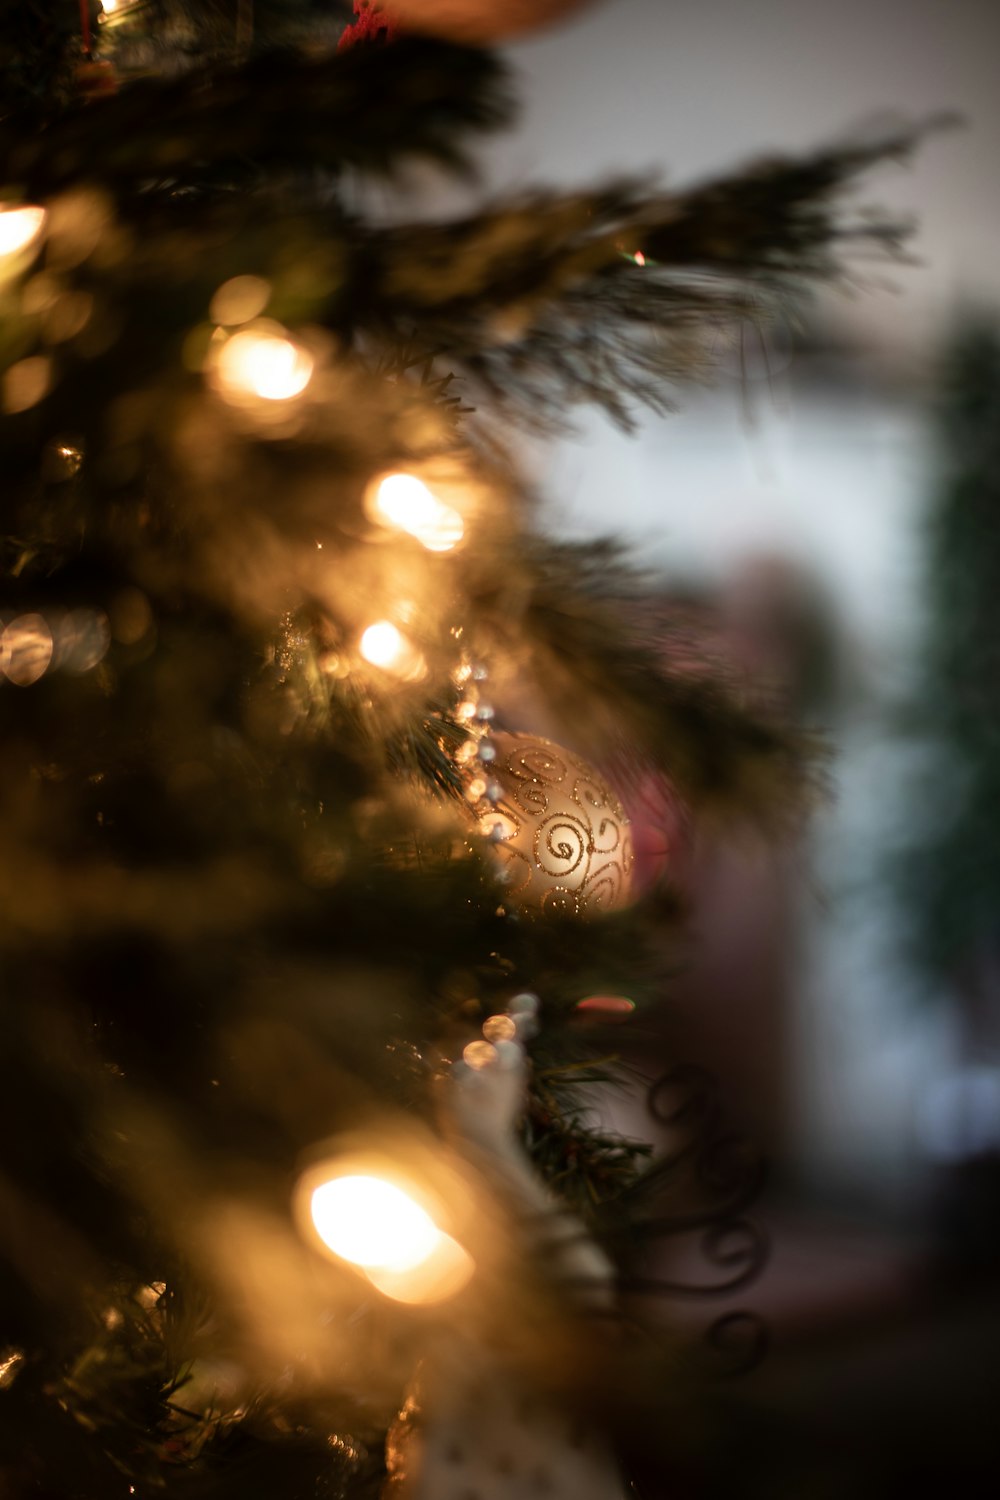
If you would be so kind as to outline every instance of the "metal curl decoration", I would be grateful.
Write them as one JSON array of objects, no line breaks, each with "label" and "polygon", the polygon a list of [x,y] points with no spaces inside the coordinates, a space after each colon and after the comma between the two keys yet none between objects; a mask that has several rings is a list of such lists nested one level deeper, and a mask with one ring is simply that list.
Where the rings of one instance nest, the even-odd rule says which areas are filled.
[{"label": "metal curl decoration", "polygon": [[[725,1127],[714,1080],[705,1069],[683,1064],[668,1071],[650,1086],[647,1107],[655,1120],[673,1134],[664,1152],[644,1175],[643,1187],[684,1200],[677,1208],[646,1215],[631,1226],[630,1233],[650,1242],[667,1237],[696,1236],[700,1258],[708,1273],[703,1277],[625,1275],[619,1286],[625,1295],[674,1297],[699,1300],[730,1296],[745,1289],[761,1274],[769,1255],[767,1233],[744,1212],[757,1197],[765,1180],[765,1164],[750,1142]],[[727,1310],[710,1324],[703,1337],[704,1348],[722,1374],[733,1375],[747,1373],[763,1359],[769,1343],[766,1325],[758,1315],[744,1310]]]}]

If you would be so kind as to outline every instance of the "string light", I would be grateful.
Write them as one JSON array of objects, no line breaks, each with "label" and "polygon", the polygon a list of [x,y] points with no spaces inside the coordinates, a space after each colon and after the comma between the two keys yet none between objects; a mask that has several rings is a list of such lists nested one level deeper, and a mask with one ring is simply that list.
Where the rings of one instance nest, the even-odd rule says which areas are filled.
[{"label": "string light", "polygon": [[115,25],[133,12],[142,8],[144,0],[101,0],[101,11],[98,18],[100,23],[104,25]]},{"label": "string light", "polygon": [[321,1239],[336,1255],[366,1269],[410,1270],[434,1252],[440,1237],[440,1232],[424,1209],[400,1188],[391,1183],[369,1175],[350,1175],[329,1180],[312,1193],[311,1215]]},{"label": "string light", "polygon": [[383,524],[411,535],[429,551],[442,552],[451,550],[463,539],[464,521],[455,509],[441,502],[421,479],[411,474],[399,472],[386,475],[377,482],[369,507],[375,518]]},{"label": "string light", "polygon": [[45,209],[39,206],[28,205],[0,210],[0,257],[13,256],[24,250],[37,240],[41,233],[46,217]]},{"label": "string light", "polygon": [[453,1296],[467,1284],[474,1271],[474,1261],[459,1243],[437,1225],[420,1193],[391,1169],[363,1159],[344,1158],[320,1165],[302,1176],[297,1191],[300,1219],[322,1246],[338,1259],[352,1266],[380,1291],[397,1302],[429,1303]]},{"label": "string light", "polygon": [[374,623],[366,628],[360,638],[359,649],[363,658],[371,664],[397,676],[410,679],[423,675],[425,665],[422,657],[412,644],[390,621],[383,620]]},{"label": "string light", "polygon": [[225,339],[214,355],[214,374],[224,396],[237,402],[253,396],[268,401],[283,401],[293,399],[304,391],[312,376],[314,363],[308,352],[287,335],[280,325],[263,320]]},{"label": "string light", "polygon": [[363,632],[360,643],[360,650],[365,659],[374,665],[387,669],[392,669],[405,652],[406,644],[402,635],[392,623],[387,621],[380,621],[371,625]]}]

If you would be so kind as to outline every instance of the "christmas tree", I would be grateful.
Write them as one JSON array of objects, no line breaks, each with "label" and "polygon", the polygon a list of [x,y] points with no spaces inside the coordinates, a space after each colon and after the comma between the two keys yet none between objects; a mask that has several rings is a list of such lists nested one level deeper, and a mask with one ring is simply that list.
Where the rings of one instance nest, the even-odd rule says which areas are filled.
[{"label": "christmas tree", "polygon": [[[844,193],[870,164],[911,144],[908,133],[760,163],[682,192],[631,182],[479,200],[471,164],[476,138],[510,119],[512,87],[496,55],[359,5],[354,20],[317,5],[141,0],[75,11],[23,0],[8,26],[0,125],[0,353],[2,357],[2,849],[4,1166],[0,1170],[0,1475],[10,1496],[322,1496],[621,1495],[658,1416],[689,1389],[682,1349],[630,1333],[614,1281],[642,1283],[644,1244],[668,1223],[663,1163],[594,1123],[587,1103],[615,1072],[608,1026],[662,993],[683,916],[669,873],[636,879],[626,807],[641,787],[687,819],[725,818],[783,832],[808,806],[818,780],[810,744],[755,704],[651,602],[650,582],[613,541],[571,546],[543,534],[517,463],[519,433],[556,427],[574,404],[593,403],[621,424],[707,373],[719,341],[840,276],[854,248],[895,249],[898,227],[849,212]],[[468,212],[442,221],[421,209],[434,172],[468,186]]]}]

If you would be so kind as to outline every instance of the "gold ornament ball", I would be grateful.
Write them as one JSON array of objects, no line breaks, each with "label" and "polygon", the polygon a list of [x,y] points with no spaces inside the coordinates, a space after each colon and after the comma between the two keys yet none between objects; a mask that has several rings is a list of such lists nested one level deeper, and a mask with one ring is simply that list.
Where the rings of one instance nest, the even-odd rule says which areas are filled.
[{"label": "gold ornament ball", "polygon": [[592,0],[384,0],[383,8],[389,17],[404,27],[445,36],[452,40],[481,45],[541,28],[584,8]]},{"label": "gold ornament ball", "polygon": [[480,819],[481,832],[491,839],[507,883],[508,904],[528,913],[592,915],[625,907],[631,901],[633,854],[630,823],[618,798],[603,776],[580,757],[537,735],[496,731],[490,738],[496,756],[490,770],[503,795]]}]

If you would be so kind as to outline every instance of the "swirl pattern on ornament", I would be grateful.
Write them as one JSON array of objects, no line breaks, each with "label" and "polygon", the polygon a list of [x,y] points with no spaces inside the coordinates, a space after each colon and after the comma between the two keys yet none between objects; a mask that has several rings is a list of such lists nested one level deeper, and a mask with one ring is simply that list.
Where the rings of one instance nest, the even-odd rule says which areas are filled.
[{"label": "swirl pattern on ornament", "polygon": [[539,868],[546,874],[563,878],[574,873],[589,856],[592,845],[586,823],[563,813],[544,818],[535,830],[533,844],[535,859]]},{"label": "swirl pattern on ornament", "polygon": [[491,832],[511,898],[519,905],[552,913],[590,914],[622,907],[630,898],[633,857],[629,823],[619,799],[597,771],[580,758],[539,737],[497,732],[492,740],[497,753],[492,768],[503,794],[492,813],[483,817],[484,832]]}]

